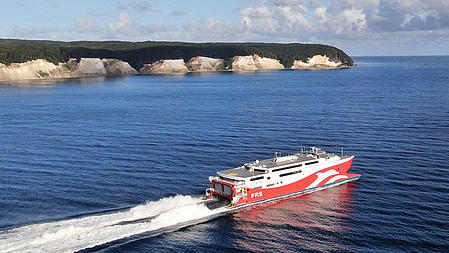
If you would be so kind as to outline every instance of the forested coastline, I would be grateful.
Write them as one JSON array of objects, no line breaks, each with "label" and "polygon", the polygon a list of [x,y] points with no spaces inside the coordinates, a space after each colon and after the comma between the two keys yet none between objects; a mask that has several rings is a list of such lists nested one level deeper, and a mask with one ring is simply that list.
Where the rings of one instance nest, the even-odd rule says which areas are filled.
[{"label": "forested coastline", "polygon": [[79,41],[71,42],[31,40],[0,39],[0,63],[7,64],[24,62],[37,59],[45,59],[50,62],[55,63],[66,62],[71,58],[105,58],[118,59],[127,62],[135,69],[140,69],[144,64],[166,59],[183,59],[187,61],[193,57],[197,56],[201,56],[224,59],[226,65],[230,63],[232,57],[239,55],[251,55],[256,54],[262,57],[266,57],[279,60],[286,68],[290,68],[295,60],[300,60],[305,62],[315,55],[325,55],[331,59],[337,60],[348,66],[353,66],[354,62],[346,53],[336,47],[318,44],[307,44],[291,43],[287,44],[275,43],[195,43],[173,42],[156,42],[152,41],[140,42],[106,41]]}]

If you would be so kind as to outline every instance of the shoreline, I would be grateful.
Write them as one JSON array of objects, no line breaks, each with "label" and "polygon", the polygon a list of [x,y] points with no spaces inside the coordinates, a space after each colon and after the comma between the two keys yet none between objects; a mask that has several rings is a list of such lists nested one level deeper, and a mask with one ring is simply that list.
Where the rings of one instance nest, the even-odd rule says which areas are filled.
[{"label": "shoreline", "polygon": [[225,66],[223,59],[212,58],[200,56],[193,57],[186,63],[181,59],[171,59],[161,60],[151,63],[145,64],[138,70],[131,67],[129,63],[116,59],[85,58],[75,59],[70,59],[64,63],[61,62],[57,65],[44,59],[38,59],[29,61],[22,63],[13,63],[9,65],[0,64],[0,82],[38,80],[65,80],[74,78],[89,77],[113,77],[133,75],[178,75],[192,73],[202,73],[233,72],[249,73],[263,71],[286,70],[310,70],[314,71],[335,69],[350,68],[354,67],[342,63],[336,59],[330,59],[325,55],[316,55],[310,58],[305,63],[300,60],[295,60],[291,68],[286,68],[278,60],[264,57],[255,54],[246,56],[234,56],[228,66]]}]

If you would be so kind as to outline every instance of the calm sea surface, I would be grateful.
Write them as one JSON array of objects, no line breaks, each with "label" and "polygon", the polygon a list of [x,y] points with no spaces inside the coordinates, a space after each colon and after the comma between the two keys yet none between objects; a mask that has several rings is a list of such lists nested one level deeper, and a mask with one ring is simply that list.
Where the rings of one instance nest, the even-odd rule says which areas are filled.
[{"label": "calm sea surface", "polygon": [[[422,252],[449,252],[449,57],[358,57],[357,68],[325,71],[279,71],[237,74],[229,73],[162,76],[134,76],[112,79],[99,78],[44,82],[0,84],[0,252],[64,252],[68,251],[133,252],[172,251],[205,252],[251,251],[262,252],[388,252],[407,251]],[[266,204],[231,214],[208,210],[197,198],[208,185],[208,177],[218,170],[233,168],[245,162],[272,157],[275,151],[297,152],[301,146],[318,146],[337,154],[343,146],[346,154],[357,155],[351,171],[363,175],[360,181],[297,197]]]}]

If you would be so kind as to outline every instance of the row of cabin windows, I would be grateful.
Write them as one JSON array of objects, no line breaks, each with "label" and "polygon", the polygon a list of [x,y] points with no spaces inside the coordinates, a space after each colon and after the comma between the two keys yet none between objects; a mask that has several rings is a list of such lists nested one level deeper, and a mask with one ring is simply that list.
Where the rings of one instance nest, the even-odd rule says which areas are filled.
[{"label": "row of cabin windows", "polygon": [[[303,171],[299,170],[297,171],[296,171],[285,173],[280,175],[280,177],[288,176],[301,173]],[[251,179],[251,181],[253,181],[263,179],[263,177],[257,177],[259,178],[254,178],[254,180]],[[274,183],[273,184],[269,184],[265,187],[270,187],[275,185]],[[258,189],[262,187],[260,185],[259,187],[255,187],[254,189]],[[270,177],[269,177],[266,179],[270,179]],[[281,182],[280,182],[281,184],[283,183]]]},{"label": "row of cabin windows", "polygon": [[[273,184],[269,184],[265,187],[270,187],[275,185],[274,183]],[[284,182],[280,181],[282,182],[277,182],[276,184],[281,184]]]},{"label": "row of cabin windows", "polygon": [[[280,178],[281,177],[297,174],[302,172],[301,170],[297,170],[297,171],[290,172],[282,174],[280,174]],[[250,181],[254,181],[263,179],[265,177],[261,176],[259,177],[251,178]],[[268,180],[271,178],[269,177],[266,179]]]},{"label": "row of cabin windows", "polygon": [[[286,167],[275,169],[272,170],[272,172],[276,172],[279,171],[293,168],[297,167],[301,167],[303,165],[301,164],[297,165],[294,165]],[[305,166],[313,164],[319,163],[318,159],[317,161],[309,162],[304,164]]]},{"label": "row of cabin windows", "polygon": [[271,170],[273,171],[271,172],[275,172],[279,171],[293,168],[297,167],[301,167],[303,165],[301,164],[297,165],[296,165],[280,168]]},{"label": "row of cabin windows", "polygon": [[[263,179],[265,177],[261,176],[259,177],[251,178],[250,181],[254,181]],[[267,177],[267,180],[270,180],[270,177]]]},{"label": "row of cabin windows", "polygon": [[[297,165],[294,165],[286,167],[275,169],[272,170],[272,172],[282,171],[283,170],[300,167],[303,165],[301,164]],[[280,177],[291,175],[299,173],[301,173],[301,170],[298,171],[290,172],[289,173],[281,174]],[[259,177],[255,177],[250,179],[250,181],[255,181],[260,180],[264,178],[265,177],[261,176]],[[308,162],[304,164],[305,166],[318,163],[320,162],[317,159],[316,161]],[[265,170],[255,169],[254,170],[256,171],[265,172]]]},{"label": "row of cabin windows", "polygon": [[[301,164],[297,165],[294,165],[281,168],[271,170],[273,171],[271,172],[275,172],[280,171],[297,167],[301,167],[303,165]],[[319,161],[313,161],[304,164],[305,166],[313,164],[319,163]],[[257,172],[264,172],[265,174],[266,170],[264,169],[256,169],[255,167],[254,171]],[[251,179],[251,181],[253,181],[261,179],[262,178],[259,178],[255,179]],[[245,167],[249,169],[249,167],[247,166]]]}]

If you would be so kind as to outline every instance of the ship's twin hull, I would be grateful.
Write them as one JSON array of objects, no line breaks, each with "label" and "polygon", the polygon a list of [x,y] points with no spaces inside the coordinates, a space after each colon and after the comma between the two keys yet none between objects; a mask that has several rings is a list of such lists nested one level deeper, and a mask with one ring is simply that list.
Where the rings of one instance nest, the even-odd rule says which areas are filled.
[{"label": "ship's twin hull", "polygon": [[348,182],[359,179],[361,175],[359,174],[353,174],[347,173],[352,164],[353,158],[352,156],[350,159],[337,165],[322,169],[312,174],[293,183],[277,187],[256,189],[251,188],[247,188],[247,196],[240,198],[238,202],[228,207],[233,208],[241,207],[260,203],[275,199],[283,198],[308,193],[315,191],[320,190]]}]

